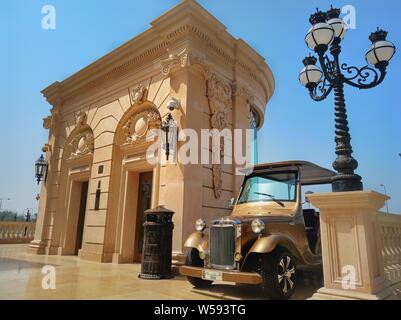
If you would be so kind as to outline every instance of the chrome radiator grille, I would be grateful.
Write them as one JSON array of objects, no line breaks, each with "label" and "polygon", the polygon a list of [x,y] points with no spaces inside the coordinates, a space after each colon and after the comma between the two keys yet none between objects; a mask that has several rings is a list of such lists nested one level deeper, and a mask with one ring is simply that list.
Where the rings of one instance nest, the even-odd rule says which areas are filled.
[{"label": "chrome radiator grille", "polygon": [[234,225],[230,224],[225,224],[223,225],[215,225],[211,227],[210,234],[210,240],[209,244],[210,254],[210,266],[215,268],[228,269],[234,268],[235,266],[234,256],[235,252],[235,230]]}]

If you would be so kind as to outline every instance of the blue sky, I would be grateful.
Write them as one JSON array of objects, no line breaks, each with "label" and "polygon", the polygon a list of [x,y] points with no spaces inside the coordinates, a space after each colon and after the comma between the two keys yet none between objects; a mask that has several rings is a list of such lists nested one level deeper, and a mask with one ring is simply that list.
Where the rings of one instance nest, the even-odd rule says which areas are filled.
[{"label": "blue sky", "polygon": [[[11,201],[3,202],[3,209],[13,209],[21,213],[25,208],[37,208],[35,197],[39,190],[34,181],[33,164],[40,154],[41,146],[47,141],[47,132],[42,129],[42,118],[48,115],[50,107],[39,92],[55,80],[62,80],[149,27],[150,22],[179,2],[178,0],[154,0],[150,1],[128,0],[103,1],[99,0],[14,0],[1,3],[0,22],[2,46],[0,53],[0,92],[1,96],[0,139],[0,197],[12,197]],[[297,75],[302,66],[302,60],[309,52],[304,42],[304,36],[309,26],[308,17],[317,8],[328,9],[331,3],[338,7],[353,5],[356,9],[356,29],[349,31],[343,43],[343,61],[360,66],[365,64],[364,55],[370,43],[368,39],[369,34],[379,26],[389,31],[388,39],[400,48],[401,44],[401,23],[399,19],[401,4],[400,0],[382,0],[378,7],[377,2],[365,0],[330,1],[322,0],[199,0],[199,3],[226,25],[230,33],[245,40],[265,57],[276,78],[276,92],[267,108],[265,124],[259,133],[259,158],[261,162],[295,159],[309,160],[330,168],[334,157],[334,121],[333,96],[321,103],[313,102],[298,82]],[[399,73],[401,69],[400,54],[392,59],[387,77],[381,86],[367,91],[345,88],[354,154],[360,165],[357,172],[362,175],[365,189],[383,190],[379,184],[385,184],[392,199],[389,203],[390,211],[401,212],[401,159],[398,155],[401,151],[401,91]],[[57,11],[57,29],[48,31],[41,29],[42,7],[47,4],[54,5]]]}]

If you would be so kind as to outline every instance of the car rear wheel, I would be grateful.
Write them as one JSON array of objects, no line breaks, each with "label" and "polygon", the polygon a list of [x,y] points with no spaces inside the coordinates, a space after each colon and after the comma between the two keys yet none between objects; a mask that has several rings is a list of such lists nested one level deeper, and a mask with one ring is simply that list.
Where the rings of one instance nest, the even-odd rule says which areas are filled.
[{"label": "car rear wheel", "polygon": [[270,253],[263,258],[261,267],[262,285],[263,292],[270,298],[277,300],[286,300],[291,298],[295,290],[296,284],[296,266],[294,257],[286,250],[279,249]]},{"label": "car rear wheel", "polygon": [[[200,258],[199,253],[199,251],[193,248],[188,252],[186,259],[186,264],[187,266],[198,267],[204,267],[204,261]],[[194,287],[199,288],[206,288],[210,287],[213,282],[211,281],[206,280],[194,277],[187,276],[187,279]]]}]

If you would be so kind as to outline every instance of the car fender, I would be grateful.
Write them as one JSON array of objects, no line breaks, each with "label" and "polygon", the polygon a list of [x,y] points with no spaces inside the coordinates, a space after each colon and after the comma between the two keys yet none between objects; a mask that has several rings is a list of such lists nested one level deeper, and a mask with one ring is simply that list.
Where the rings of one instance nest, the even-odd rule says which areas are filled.
[{"label": "car fender", "polygon": [[189,236],[185,242],[184,247],[187,248],[194,248],[198,250],[199,251],[207,251],[208,247],[208,236],[202,232],[194,232]]},{"label": "car fender", "polygon": [[270,253],[279,245],[285,248],[297,258],[302,260],[302,256],[300,255],[299,251],[294,244],[294,241],[289,237],[284,235],[278,234],[269,235],[264,237],[259,238],[252,246],[247,255],[246,258],[253,253]]}]

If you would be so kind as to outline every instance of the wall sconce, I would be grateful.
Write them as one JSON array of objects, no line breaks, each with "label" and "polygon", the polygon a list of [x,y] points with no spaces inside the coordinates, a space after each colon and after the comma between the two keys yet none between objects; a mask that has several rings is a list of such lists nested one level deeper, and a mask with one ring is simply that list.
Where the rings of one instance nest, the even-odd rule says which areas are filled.
[{"label": "wall sconce", "polygon": [[178,99],[174,98],[170,98],[170,99],[167,104],[167,107],[170,111],[167,115],[166,119],[163,121],[162,128],[161,128],[163,132],[162,136],[163,148],[165,151],[166,159],[168,162],[170,153],[171,147],[174,143],[177,135],[177,126],[175,122],[171,113],[175,110],[180,108],[181,107],[180,102]]},{"label": "wall sconce", "polygon": [[46,181],[47,175],[48,164],[43,155],[43,153],[35,163],[35,176],[38,183],[38,184],[42,181]]}]

